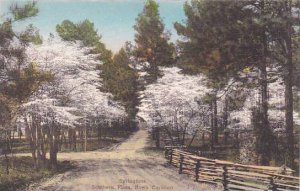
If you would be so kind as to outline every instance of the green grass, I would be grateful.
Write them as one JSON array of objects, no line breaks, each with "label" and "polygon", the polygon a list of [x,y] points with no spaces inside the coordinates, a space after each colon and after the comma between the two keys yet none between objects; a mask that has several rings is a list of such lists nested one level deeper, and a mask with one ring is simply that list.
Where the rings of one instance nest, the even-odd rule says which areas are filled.
[{"label": "green grass", "polygon": [[140,152],[142,152],[146,155],[153,156],[164,156],[164,151],[165,151],[163,147],[158,148],[155,146],[155,142],[152,138],[151,140],[151,136],[150,135],[147,141],[147,145],[146,143],[147,146]]},{"label": "green grass", "polygon": [[165,150],[163,149],[165,148],[160,148],[152,147],[148,146],[150,147],[145,147],[142,152],[143,152],[147,155],[163,155]]},{"label": "green grass", "polygon": [[7,191],[13,191],[17,189],[23,189],[30,184],[30,183],[35,182],[44,178],[50,177],[56,174],[62,173],[74,167],[70,164],[72,163],[64,162],[60,162],[58,163],[58,167],[56,171],[47,169],[48,168],[41,168],[37,171],[34,167],[34,163],[31,157],[17,157],[9,158],[10,161],[13,161],[13,167],[10,162],[9,169],[9,174],[6,173],[6,162],[4,157],[0,157],[0,190]]}]

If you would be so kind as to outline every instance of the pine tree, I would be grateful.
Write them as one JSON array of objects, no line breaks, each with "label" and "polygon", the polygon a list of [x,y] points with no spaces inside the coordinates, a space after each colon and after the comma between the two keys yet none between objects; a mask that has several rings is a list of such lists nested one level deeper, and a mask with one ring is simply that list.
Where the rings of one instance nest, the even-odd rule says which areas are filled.
[{"label": "pine tree", "polygon": [[149,65],[146,70],[150,76],[150,80],[156,80],[160,75],[158,66],[167,66],[173,64],[173,57],[174,47],[167,41],[170,39],[170,35],[165,32],[165,27],[159,13],[159,5],[153,0],[147,0],[144,7],[143,11],[139,14],[136,20],[136,24],[134,27],[137,33],[135,35],[136,51],[136,55],[141,61],[145,61],[149,63]]},{"label": "pine tree", "polygon": [[288,166],[294,167],[295,152],[295,146],[293,114],[294,109],[293,102],[293,86],[297,86],[296,80],[297,74],[294,73],[295,69],[297,69],[295,54],[299,53],[300,49],[299,50],[300,29],[299,31],[300,23],[300,19],[299,15],[300,11],[300,2],[291,0],[285,0],[283,1],[274,1],[268,2],[268,13],[269,19],[265,21],[268,28],[268,33],[270,34],[270,38],[273,45],[270,52],[272,59],[279,63],[280,69],[279,75],[283,76],[285,87],[285,111],[286,145],[286,161]]},{"label": "pine tree", "polygon": [[[247,82],[247,78],[240,78],[245,69],[254,68],[259,69],[259,75],[258,79],[261,93],[260,107],[263,125],[260,133],[273,133],[269,131],[268,112],[268,104],[267,95],[268,89],[267,72],[268,58],[270,58],[269,51],[269,41],[266,31],[266,24],[262,22],[265,17],[256,13],[251,6],[256,2],[248,1],[197,1],[195,0],[185,4],[185,11],[187,18],[186,24],[184,25],[178,23],[174,24],[178,34],[183,36],[187,39],[179,44],[181,51],[181,61],[183,70],[189,73],[205,73],[210,81],[215,92],[222,89],[226,84],[229,78],[233,79],[236,81]],[[263,150],[260,163],[265,165],[268,164],[271,158],[271,144],[272,140],[265,140],[266,144],[257,143],[261,146],[260,150]],[[259,4],[262,14],[265,9],[263,4]],[[215,136],[215,122],[212,122],[212,129]],[[271,137],[266,134],[261,137]],[[216,138],[212,140],[216,142]]]},{"label": "pine tree", "polygon": [[175,28],[178,34],[184,36],[186,40],[179,42],[180,54],[180,66],[185,73],[192,74],[202,73],[206,75],[209,80],[207,85],[214,90],[210,94],[205,97],[209,104],[212,112],[211,119],[211,129],[212,133],[211,138],[211,149],[218,141],[218,131],[217,108],[217,94],[224,88],[228,81],[230,76],[233,76],[238,69],[234,64],[238,61],[234,57],[237,46],[238,39],[235,38],[234,34],[241,32],[236,28],[237,24],[234,19],[235,15],[244,16],[234,7],[239,7],[240,5],[230,1],[226,2],[220,1],[208,2],[210,1],[191,1],[191,4],[187,3],[185,4],[184,8],[187,19],[185,26],[179,23],[175,23]]},{"label": "pine tree", "polygon": [[109,63],[106,63],[100,66],[100,68],[102,71],[100,75],[103,83],[102,90],[107,91],[113,94],[115,99],[121,102],[125,107],[125,109],[131,122],[131,125],[134,129],[135,125],[134,122],[136,118],[137,111],[137,106],[139,102],[137,93],[138,89],[138,76],[137,71],[133,68],[129,53],[124,48],[120,48],[122,49],[113,57],[113,61]]}]

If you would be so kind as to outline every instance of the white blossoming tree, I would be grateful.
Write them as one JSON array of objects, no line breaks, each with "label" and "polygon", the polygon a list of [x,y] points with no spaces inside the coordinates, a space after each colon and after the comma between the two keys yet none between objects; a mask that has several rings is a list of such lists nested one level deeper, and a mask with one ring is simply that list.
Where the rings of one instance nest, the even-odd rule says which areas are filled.
[{"label": "white blossoming tree", "polygon": [[75,128],[78,128],[82,139],[85,133],[85,150],[86,146],[87,127],[103,122],[121,119],[126,117],[126,114],[121,106],[111,100],[111,95],[107,93],[102,93],[99,89],[101,84],[98,75],[100,71],[95,68],[100,63],[96,61],[97,55],[93,54],[89,54],[89,49],[81,47],[79,43],[69,43],[53,39],[41,45],[31,45],[26,52],[30,61],[36,64],[41,70],[49,72],[53,75],[52,81],[41,86],[38,91],[31,96],[28,102],[23,105],[23,120],[26,124],[26,133],[33,135],[29,137],[32,150],[33,158],[39,160],[45,159],[44,137],[46,136],[50,143],[49,151],[51,165],[56,166],[56,155],[59,145],[66,136],[76,145],[76,133]]},{"label": "white blossoming tree", "polygon": [[141,96],[142,99],[139,114],[147,123],[156,139],[156,146],[159,146],[159,132],[165,133],[173,145],[177,140],[181,144],[185,144],[186,134],[195,135],[200,130],[205,131],[209,126],[208,117],[210,113],[209,109],[206,104],[201,103],[200,98],[210,91],[204,85],[206,80],[201,76],[190,76],[181,74],[179,68],[174,67],[170,68],[161,68],[164,74],[162,78],[158,79],[156,83],[147,85]]}]

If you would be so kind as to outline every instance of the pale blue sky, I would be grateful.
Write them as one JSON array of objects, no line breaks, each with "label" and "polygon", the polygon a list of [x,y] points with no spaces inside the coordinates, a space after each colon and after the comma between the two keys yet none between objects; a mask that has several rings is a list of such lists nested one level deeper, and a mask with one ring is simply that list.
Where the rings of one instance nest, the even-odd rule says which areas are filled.
[{"label": "pale blue sky", "polygon": [[[38,6],[40,11],[37,17],[32,18],[27,21],[18,23],[15,27],[16,29],[21,28],[31,23],[40,29],[40,33],[47,38],[50,32],[55,32],[55,26],[66,19],[76,22],[86,19],[88,19],[94,22],[95,26],[98,30],[98,33],[102,35],[102,39],[109,49],[111,49],[115,52],[123,45],[125,41],[133,41],[134,33],[133,25],[135,24],[135,19],[142,10],[145,0],[38,0]],[[173,23],[177,21],[181,21],[185,19],[183,8],[184,0],[157,0],[160,6],[160,12],[167,29],[172,33],[172,41],[175,41],[178,37],[175,30],[174,31]],[[10,4],[14,2],[23,2],[27,0],[0,0],[0,16],[7,12]]]}]

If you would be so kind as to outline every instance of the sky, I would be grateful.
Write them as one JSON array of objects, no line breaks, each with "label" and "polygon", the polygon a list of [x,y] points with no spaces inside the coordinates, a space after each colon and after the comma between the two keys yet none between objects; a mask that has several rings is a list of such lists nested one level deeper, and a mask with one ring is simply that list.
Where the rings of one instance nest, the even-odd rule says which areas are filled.
[{"label": "sky", "polygon": [[[16,30],[20,30],[31,23],[38,28],[45,39],[47,39],[50,32],[55,34],[55,26],[63,21],[63,20],[68,19],[74,22],[78,22],[87,19],[93,22],[98,32],[102,37],[102,41],[107,45],[107,47],[115,52],[119,50],[126,41],[133,41],[135,32],[133,28],[137,15],[142,11],[145,0],[38,0],[38,4],[39,12],[37,16],[21,22],[16,23],[14,26]],[[183,7],[185,0],[157,0],[159,6],[160,14],[166,26],[166,29],[172,33],[171,40],[176,41],[178,37],[172,23],[177,21],[182,22],[185,18]],[[0,0],[0,15],[4,18],[7,14],[10,5],[15,2],[23,3],[27,0]]]}]

